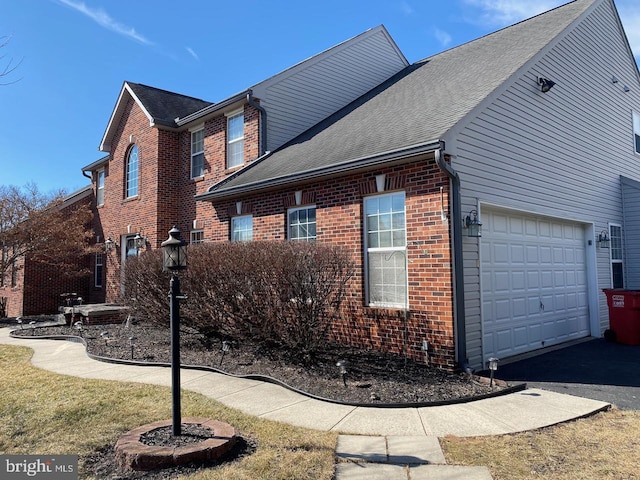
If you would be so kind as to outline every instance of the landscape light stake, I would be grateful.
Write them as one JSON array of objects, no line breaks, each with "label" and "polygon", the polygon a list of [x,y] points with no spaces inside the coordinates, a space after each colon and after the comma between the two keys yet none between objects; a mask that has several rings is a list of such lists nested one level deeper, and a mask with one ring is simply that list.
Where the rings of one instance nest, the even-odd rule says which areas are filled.
[{"label": "landscape light stake", "polygon": [[347,387],[346,378],[348,361],[344,360],[340,360],[335,364],[340,368],[340,372],[342,379],[344,387]]},{"label": "landscape light stake", "polygon": [[134,357],[134,346],[136,337],[132,336],[128,338],[130,339],[129,340],[131,349],[131,358],[133,361]]},{"label": "landscape light stake", "polygon": [[498,366],[499,359],[494,357],[490,357],[488,361],[488,367],[490,371],[490,387],[493,387],[494,377],[494,372],[497,370]]},{"label": "landscape light stake", "polygon": [[179,305],[179,300],[186,297],[181,296],[180,289],[180,281],[177,272],[187,267],[186,243],[180,239],[180,230],[174,226],[169,232],[169,238],[161,244],[163,251],[163,270],[172,272],[170,283],[170,318],[171,340],[171,366],[172,414],[172,436],[181,436],[180,374],[180,343],[179,326],[180,322]]},{"label": "landscape light stake", "polygon": [[230,350],[230,342],[226,340],[225,339],[222,343],[222,355],[220,360],[219,367],[223,366],[222,365],[225,354]]}]

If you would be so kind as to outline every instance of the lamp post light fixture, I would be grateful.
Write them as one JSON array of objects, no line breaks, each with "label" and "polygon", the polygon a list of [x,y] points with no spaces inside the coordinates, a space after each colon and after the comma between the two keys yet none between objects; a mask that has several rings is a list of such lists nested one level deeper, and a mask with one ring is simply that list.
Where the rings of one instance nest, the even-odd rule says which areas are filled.
[{"label": "lamp post light fixture", "polygon": [[482,223],[479,222],[478,218],[478,214],[477,210],[471,210],[464,220],[465,226],[468,230],[467,235],[469,237],[481,237],[482,233]]},{"label": "lamp post light fixture", "polygon": [[610,245],[610,238],[608,233],[607,230],[603,230],[599,233],[598,237],[597,242],[601,249],[602,248],[608,249]]},{"label": "lamp post light fixture", "polygon": [[488,367],[490,371],[490,387],[493,387],[494,375],[495,371],[497,371],[499,359],[494,357],[492,357],[488,359]]},{"label": "lamp post light fixture", "polygon": [[346,379],[347,371],[348,361],[344,360],[339,360],[336,364],[339,368],[343,383],[344,386],[347,387]]},{"label": "lamp post light fixture", "polygon": [[163,271],[168,271],[172,273],[170,284],[170,317],[171,339],[171,361],[172,383],[172,435],[181,436],[180,376],[180,346],[179,325],[180,321],[179,306],[179,301],[182,297],[180,291],[180,282],[177,272],[187,268],[187,244],[180,237],[180,230],[174,226],[169,232],[169,238],[160,244],[163,250]]}]

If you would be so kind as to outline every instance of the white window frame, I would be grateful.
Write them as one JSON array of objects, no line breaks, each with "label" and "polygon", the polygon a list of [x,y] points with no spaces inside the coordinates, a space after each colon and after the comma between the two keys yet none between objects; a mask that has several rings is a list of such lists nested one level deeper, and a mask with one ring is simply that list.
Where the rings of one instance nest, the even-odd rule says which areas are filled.
[{"label": "white window frame", "polygon": [[96,201],[98,207],[104,205],[104,193],[105,169],[103,168],[96,171]]},{"label": "white window frame", "polygon": [[[135,143],[128,149],[125,164],[125,198],[132,198],[137,196],[139,192],[139,149]],[[134,149],[136,150],[135,167],[135,177],[132,173],[134,172],[131,168],[132,162],[131,155]]]},{"label": "white window frame", "polygon": [[[287,236],[288,240],[297,241],[316,241],[317,235],[317,211],[315,205],[308,205],[291,208],[287,211]],[[299,216],[295,219],[295,223],[292,223],[292,216],[302,211],[306,211],[306,221],[301,222]],[[309,221],[308,213],[313,210],[313,221]],[[299,233],[303,228],[305,233],[306,234],[300,235]],[[293,234],[297,230],[299,234]]]},{"label": "white window frame", "polygon": [[634,150],[635,154],[640,155],[640,114],[632,111],[633,125],[633,130],[634,136],[633,134]]},{"label": "white window frame", "polygon": [[[609,223],[609,227],[610,249],[609,248],[610,256],[610,275],[612,288],[624,288],[624,253],[623,236],[622,225],[613,223]],[[614,264],[619,264],[622,271],[622,285],[614,285]],[[617,232],[614,234],[614,230]]]},{"label": "white window frame", "polygon": [[[250,215],[245,215],[235,216],[231,218],[230,233],[230,238],[232,242],[247,241],[252,241],[253,237],[253,215],[249,214]],[[246,223],[243,226],[242,222],[248,222],[248,227]]]},{"label": "white window frame", "polygon": [[196,244],[203,243],[204,241],[204,230],[202,229],[198,229],[196,230],[191,230],[190,235],[190,244]]},{"label": "white window frame", "polygon": [[[364,213],[363,228],[365,259],[364,263],[365,267],[366,303],[372,307],[400,308],[409,309],[408,264],[407,260],[406,201],[406,194],[403,190],[388,193],[364,197]],[[383,262],[388,262],[387,270],[395,277],[395,281],[389,282],[387,288],[391,290],[386,292],[384,279],[385,267],[380,268],[383,278],[381,298],[377,298],[372,283],[372,260],[374,256],[381,258]],[[391,209],[382,211],[378,208],[373,212],[374,205],[369,204],[378,201],[387,197],[391,203]],[[388,228],[384,228],[380,223],[383,217],[389,216],[390,223]],[[402,199],[402,209],[393,208],[394,200],[398,201],[400,195]],[[397,225],[395,217],[402,215],[402,226]],[[401,286],[400,281],[404,289],[403,299],[398,295]],[[402,275],[402,279],[398,278],[398,272]],[[380,242],[387,245],[380,246]]]},{"label": "white window frame", "polygon": [[[190,175],[191,179],[199,178],[204,176],[204,124],[191,130],[191,158]],[[194,168],[196,159],[200,159],[201,163],[198,171]]]},{"label": "white window frame", "polygon": [[104,253],[96,253],[95,259],[94,280],[94,284],[95,288],[103,288],[104,264]]},{"label": "white window frame", "polygon": [[[244,140],[245,136],[244,131],[244,110],[237,111],[227,114],[227,132],[226,161],[227,169],[237,168],[244,164]],[[231,123],[238,118],[241,118],[242,126],[242,134],[243,135],[231,138]],[[240,145],[240,161],[236,160],[232,157],[231,148],[232,146],[236,147]]]}]

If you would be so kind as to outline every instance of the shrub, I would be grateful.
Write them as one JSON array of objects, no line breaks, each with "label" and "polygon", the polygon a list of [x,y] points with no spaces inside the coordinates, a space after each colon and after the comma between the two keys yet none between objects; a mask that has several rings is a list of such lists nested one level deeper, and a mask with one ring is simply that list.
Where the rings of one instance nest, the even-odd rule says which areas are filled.
[{"label": "shrub", "polygon": [[[306,242],[249,242],[243,243],[198,244],[189,247],[189,268],[181,274],[183,293],[189,298],[181,303],[181,315],[185,323],[209,337],[249,339],[268,347],[285,346],[294,352],[308,356],[322,349],[332,322],[338,317],[347,294],[347,285],[353,274],[353,264],[347,252],[339,247]],[[156,250],[127,261],[124,301],[137,317],[146,319],[158,325],[168,325],[168,303],[167,296],[169,275],[161,271],[161,252]]]}]

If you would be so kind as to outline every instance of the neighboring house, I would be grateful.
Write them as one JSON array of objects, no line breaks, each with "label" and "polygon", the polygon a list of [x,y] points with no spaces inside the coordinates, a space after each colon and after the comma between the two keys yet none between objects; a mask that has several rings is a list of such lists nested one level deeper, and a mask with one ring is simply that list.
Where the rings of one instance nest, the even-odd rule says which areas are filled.
[{"label": "neighboring house", "polygon": [[[84,302],[100,302],[104,297],[100,295],[101,289],[92,288],[85,277],[73,277],[62,275],[58,268],[35,260],[27,255],[19,258],[4,276],[0,274],[0,313],[4,308],[6,316],[13,317],[24,315],[34,315],[57,312],[59,307],[64,305],[65,298],[60,295],[67,293],[75,293],[74,297],[81,297]],[[91,184],[67,196],[56,208],[66,211],[74,208],[78,205],[92,205],[93,190]]]},{"label": "neighboring house", "polygon": [[[373,29],[216,104],[133,83],[124,84],[100,146],[108,155],[82,170],[91,173],[97,202],[97,240],[109,247],[100,267],[107,302],[117,301],[125,257],[159,246],[175,223],[190,242],[242,240],[311,240],[342,245],[351,250],[357,267],[349,311],[331,332],[336,340],[358,346],[403,353],[417,359],[425,358],[424,346],[433,366],[483,368],[489,357],[506,357],[587,336],[599,337],[608,326],[608,308],[601,288],[640,286],[640,242],[640,218],[636,215],[640,192],[640,75],[612,0],[578,0],[479,39],[409,65],[383,27]],[[474,232],[481,222],[481,237]]]}]

